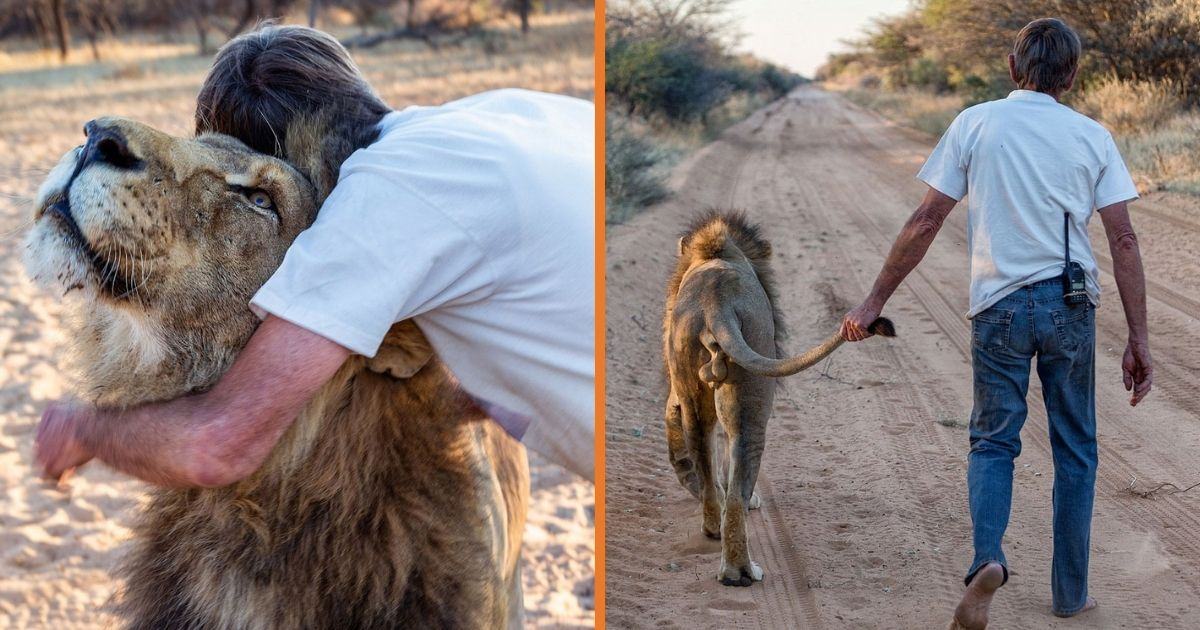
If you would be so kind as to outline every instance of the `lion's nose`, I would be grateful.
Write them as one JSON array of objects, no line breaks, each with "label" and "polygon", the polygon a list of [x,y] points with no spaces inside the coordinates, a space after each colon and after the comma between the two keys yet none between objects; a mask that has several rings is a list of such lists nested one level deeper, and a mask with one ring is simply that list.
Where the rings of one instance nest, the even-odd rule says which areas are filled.
[{"label": "lion's nose", "polygon": [[106,126],[94,120],[85,124],[84,131],[88,138],[84,152],[84,161],[89,162],[102,162],[118,168],[127,169],[137,168],[140,164],[140,160],[129,150],[128,142],[122,132],[116,126]]}]

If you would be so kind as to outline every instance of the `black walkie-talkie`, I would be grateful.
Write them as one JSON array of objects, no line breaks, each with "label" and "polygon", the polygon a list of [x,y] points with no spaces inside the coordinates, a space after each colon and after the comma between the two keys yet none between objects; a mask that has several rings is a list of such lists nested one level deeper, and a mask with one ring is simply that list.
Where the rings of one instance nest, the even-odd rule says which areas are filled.
[{"label": "black walkie-talkie", "polygon": [[1089,299],[1086,289],[1085,271],[1080,263],[1071,261],[1069,245],[1069,213],[1064,212],[1065,269],[1062,277],[1064,303],[1073,306],[1089,303]]}]

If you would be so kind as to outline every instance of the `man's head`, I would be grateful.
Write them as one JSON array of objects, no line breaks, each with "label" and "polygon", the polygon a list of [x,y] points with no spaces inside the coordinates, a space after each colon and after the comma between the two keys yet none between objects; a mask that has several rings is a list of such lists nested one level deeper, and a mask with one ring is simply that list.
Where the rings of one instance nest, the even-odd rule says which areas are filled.
[{"label": "man's head", "polygon": [[[336,179],[338,167],[353,151],[375,141],[378,122],[390,109],[374,92],[344,47],[327,33],[305,27],[267,25],[232,39],[219,51],[197,99],[196,133],[216,132],[234,136],[255,150],[294,161],[290,145],[296,144],[295,134],[319,135],[324,165],[298,165],[324,194]],[[305,153],[311,155],[312,138],[304,139]]]},{"label": "man's head", "polygon": [[1078,36],[1064,21],[1054,18],[1043,18],[1031,22],[1021,29],[1016,38],[1013,51],[1009,56],[1010,76],[1019,88],[1042,92],[1056,96],[1070,89],[1073,85],[1081,52],[1081,44]]}]

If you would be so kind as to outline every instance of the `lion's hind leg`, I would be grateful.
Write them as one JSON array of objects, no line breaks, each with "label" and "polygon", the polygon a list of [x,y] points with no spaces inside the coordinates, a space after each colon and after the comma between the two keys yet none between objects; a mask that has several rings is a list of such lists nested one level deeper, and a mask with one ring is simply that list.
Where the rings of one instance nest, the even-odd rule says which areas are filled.
[{"label": "lion's hind leg", "polygon": [[765,430],[770,411],[770,397],[762,404],[744,404],[738,393],[744,393],[743,388],[726,385],[717,389],[715,399],[717,414],[729,437],[728,473],[722,515],[722,559],[717,578],[726,586],[748,586],[763,579],[763,570],[750,558],[747,525],[748,512],[756,497],[754,490],[765,442]]},{"label": "lion's hind leg", "polygon": [[691,493],[697,500],[701,500],[701,487],[699,475],[694,461],[687,446],[683,427],[681,406],[673,390],[668,399],[664,416],[669,458],[681,485]]},{"label": "lion's hind leg", "polygon": [[683,396],[680,400],[680,411],[686,446],[687,457],[693,462],[703,514],[703,532],[706,536],[716,539],[721,537],[721,505],[722,493],[718,490],[711,454],[711,443],[715,420],[711,398]]}]

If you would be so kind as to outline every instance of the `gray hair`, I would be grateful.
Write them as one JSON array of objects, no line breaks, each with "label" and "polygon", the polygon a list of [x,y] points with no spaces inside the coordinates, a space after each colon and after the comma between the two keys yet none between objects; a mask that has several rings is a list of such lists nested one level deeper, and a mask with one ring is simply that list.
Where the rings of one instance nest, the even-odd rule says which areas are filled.
[{"label": "gray hair", "polygon": [[1021,29],[1016,38],[1013,51],[1015,59],[1015,71],[1018,87],[1045,92],[1060,92],[1069,86],[1071,77],[1077,66],[1082,51],[1079,36],[1062,20],[1055,18],[1042,18],[1031,22]]},{"label": "gray hair", "polygon": [[319,168],[302,168],[318,187],[335,182],[340,165],[353,151],[371,144],[379,135],[378,122],[391,110],[376,94],[342,45],[330,35],[314,29],[297,26],[279,26],[268,23],[228,41],[218,53],[197,98],[196,133],[216,132],[234,136],[254,150],[292,161],[299,167],[307,155],[288,155],[289,136],[299,130],[316,133],[318,129],[306,128],[321,122],[320,154],[324,162]]}]

